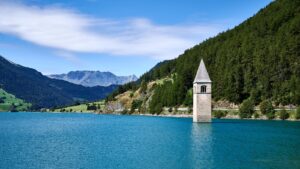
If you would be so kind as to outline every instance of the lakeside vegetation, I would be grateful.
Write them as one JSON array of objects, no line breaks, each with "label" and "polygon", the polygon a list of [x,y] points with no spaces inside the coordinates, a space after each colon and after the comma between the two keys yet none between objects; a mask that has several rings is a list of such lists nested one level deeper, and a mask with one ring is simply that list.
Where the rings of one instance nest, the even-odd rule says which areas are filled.
[{"label": "lakeside vegetation", "polygon": [[[219,108],[213,109],[212,113],[212,117],[219,119],[225,118],[238,119],[254,119],[275,120],[300,120],[300,107],[293,109],[287,109],[283,108],[279,109],[275,109],[272,105],[272,107],[263,108],[261,104],[259,107],[254,107],[250,104],[248,104],[243,106],[243,108],[237,109],[227,109],[223,108],[220,110]],[[62,108],[56,109],[49,109],[43,111],[56,112],[61,112],[65,113],[69,112],[78,113],[94,113],[103,114],[110,113],[114,114],[131,115],[144,115],[148,114],[166,116],[187,117],[192,115],[192,109],[188,107],[163,107],[159,113],[142,112],[140,107],[141,103],[140,101],[133,103],[131,108],[128,109],[126,108],[112,112],[106,112],[106,106],[104,101],[98,101],[100,102],[95,102],[80,104]]]},{"label": "lakeside vegetation", "polygon": [[102,100],[100,101],[93,102],[87,103],[82,103],[76,102],[74,105],[60,108],[56,108],[43,110],[43,111],[58,112],[90,112],[101,112],[103,111],[105,106],[105,102]]},{"label": "lakeside vegetation", "polygon": [[299,107],[296,109],[286,110],[285,108],[274,110],[271,111],[265,114],[264,115],[260,109],[256,110],[252,109],[254,110],[249,111],[250,113],[245,115],[245,112],[244,112],[240,110],[215,110],[212,112],[212,116],[219,119],[224,118],[243,119],[259,119],[272,120],[276,119],[281,120],[299,120],[300,118],[300,107]]}]

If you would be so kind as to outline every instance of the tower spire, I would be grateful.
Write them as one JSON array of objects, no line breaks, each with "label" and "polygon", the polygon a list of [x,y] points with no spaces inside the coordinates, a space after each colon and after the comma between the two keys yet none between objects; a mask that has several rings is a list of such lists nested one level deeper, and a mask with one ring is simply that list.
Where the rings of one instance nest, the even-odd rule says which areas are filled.
[{"label": "tower spire", "polygon": [[194,83],[207,82],[211,82],[211,81],[206,68],[204,62],[202,58],[200,64],[201,65],[199,65],[196,76],[195,75]]}]

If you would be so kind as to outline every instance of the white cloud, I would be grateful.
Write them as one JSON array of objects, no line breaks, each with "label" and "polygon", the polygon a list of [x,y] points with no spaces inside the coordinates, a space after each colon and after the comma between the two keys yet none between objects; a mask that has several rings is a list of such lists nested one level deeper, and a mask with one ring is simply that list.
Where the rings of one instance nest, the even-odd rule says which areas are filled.
[{"label": "white cloud", "polygon": [[54,51],[54,54],[60,57],[64,58],[64,59],[77,64],[81,64],[82,62],[82,60],[81,60],[72,53],[65,51]]},{"label": "white cloud", "polygon": [[27,6],[23,4],[0,3],[0,32],[13,35],[25,40],[33,43],[69,53],[76,52],[100,53],[105,54],[125,56],[140,56],[153,57],[160,60],[164,59],[168,59],[176,57],[186,49],[191,47],[203,40],[207,38],[215,35],[221,30],[220,26],[212,24],[159,25],[154,23],[147,19],[143,18],[136,18],[124,20],[116,20],[92,17],[84,15],[72,10],[64,9],[57,7],[49,7]]}]

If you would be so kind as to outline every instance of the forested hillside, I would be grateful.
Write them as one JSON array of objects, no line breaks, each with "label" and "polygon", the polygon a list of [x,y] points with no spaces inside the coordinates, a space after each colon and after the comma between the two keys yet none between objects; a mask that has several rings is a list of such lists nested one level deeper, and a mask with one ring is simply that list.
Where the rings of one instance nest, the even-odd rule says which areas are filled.
[{"label": "forested hillside", "polygon": [[213,83],[213,100],[225,100],[239,104],[244,100],[250,98],[257,104],[264,100],[269,99],[277,104],[291,104],[300,105],[300,0],[276,0],[260,11],[254,16],[250,18],[233,29],[222,33],[215,37],[207,40],[187,50],[176,59],[160,63],[140,78],[137,83],[128,84],[119,88],[110,98],[129,89],[135,89],[143,82],[148,82],[166,77],[172,77],[174,80],[155,87],[155,91],[150,104],[154,106],[158,104],[162,106],[188,105],[192,105],[192,95],[191,91],[192,83],[201,59],[203,58]]},{"label": "forested hillside", "polygon": [[61,106],[73,104],[77,101],[93,101],[105,98],[108,94],[112,92],[117,86],[114,85],[106,87],[96,86],[98,87],[86,87],[79,85],[74,84],[61,80],[52,79],[42,75],[41,73],[33,69],[22,66],[11,62],[0,56],[0,85],[4,90],[29,103],[32,103],[32,109],[38,109],[44,107],[48,108],[51,107]]}]

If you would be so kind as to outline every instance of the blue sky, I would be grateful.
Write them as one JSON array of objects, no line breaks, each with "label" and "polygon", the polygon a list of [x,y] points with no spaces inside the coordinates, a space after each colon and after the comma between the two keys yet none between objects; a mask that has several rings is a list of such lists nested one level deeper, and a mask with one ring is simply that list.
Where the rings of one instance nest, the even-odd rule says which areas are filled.
[{"label": "blue sky", "polygon": [[160,61],[174,58],[188,49],[208,38],[216,35],[221,32],[234,27],[257,12],[271,2],[271,0],[174,0],[170,1],[148,0],[70,0],[61,1],[53,0],[0,0],[0,54],[13,62],[36,69],[44,74],[63,73],[73,70],[91,70],[110,71],[118,75],[126,75],[133,74],[140,76]]}]

